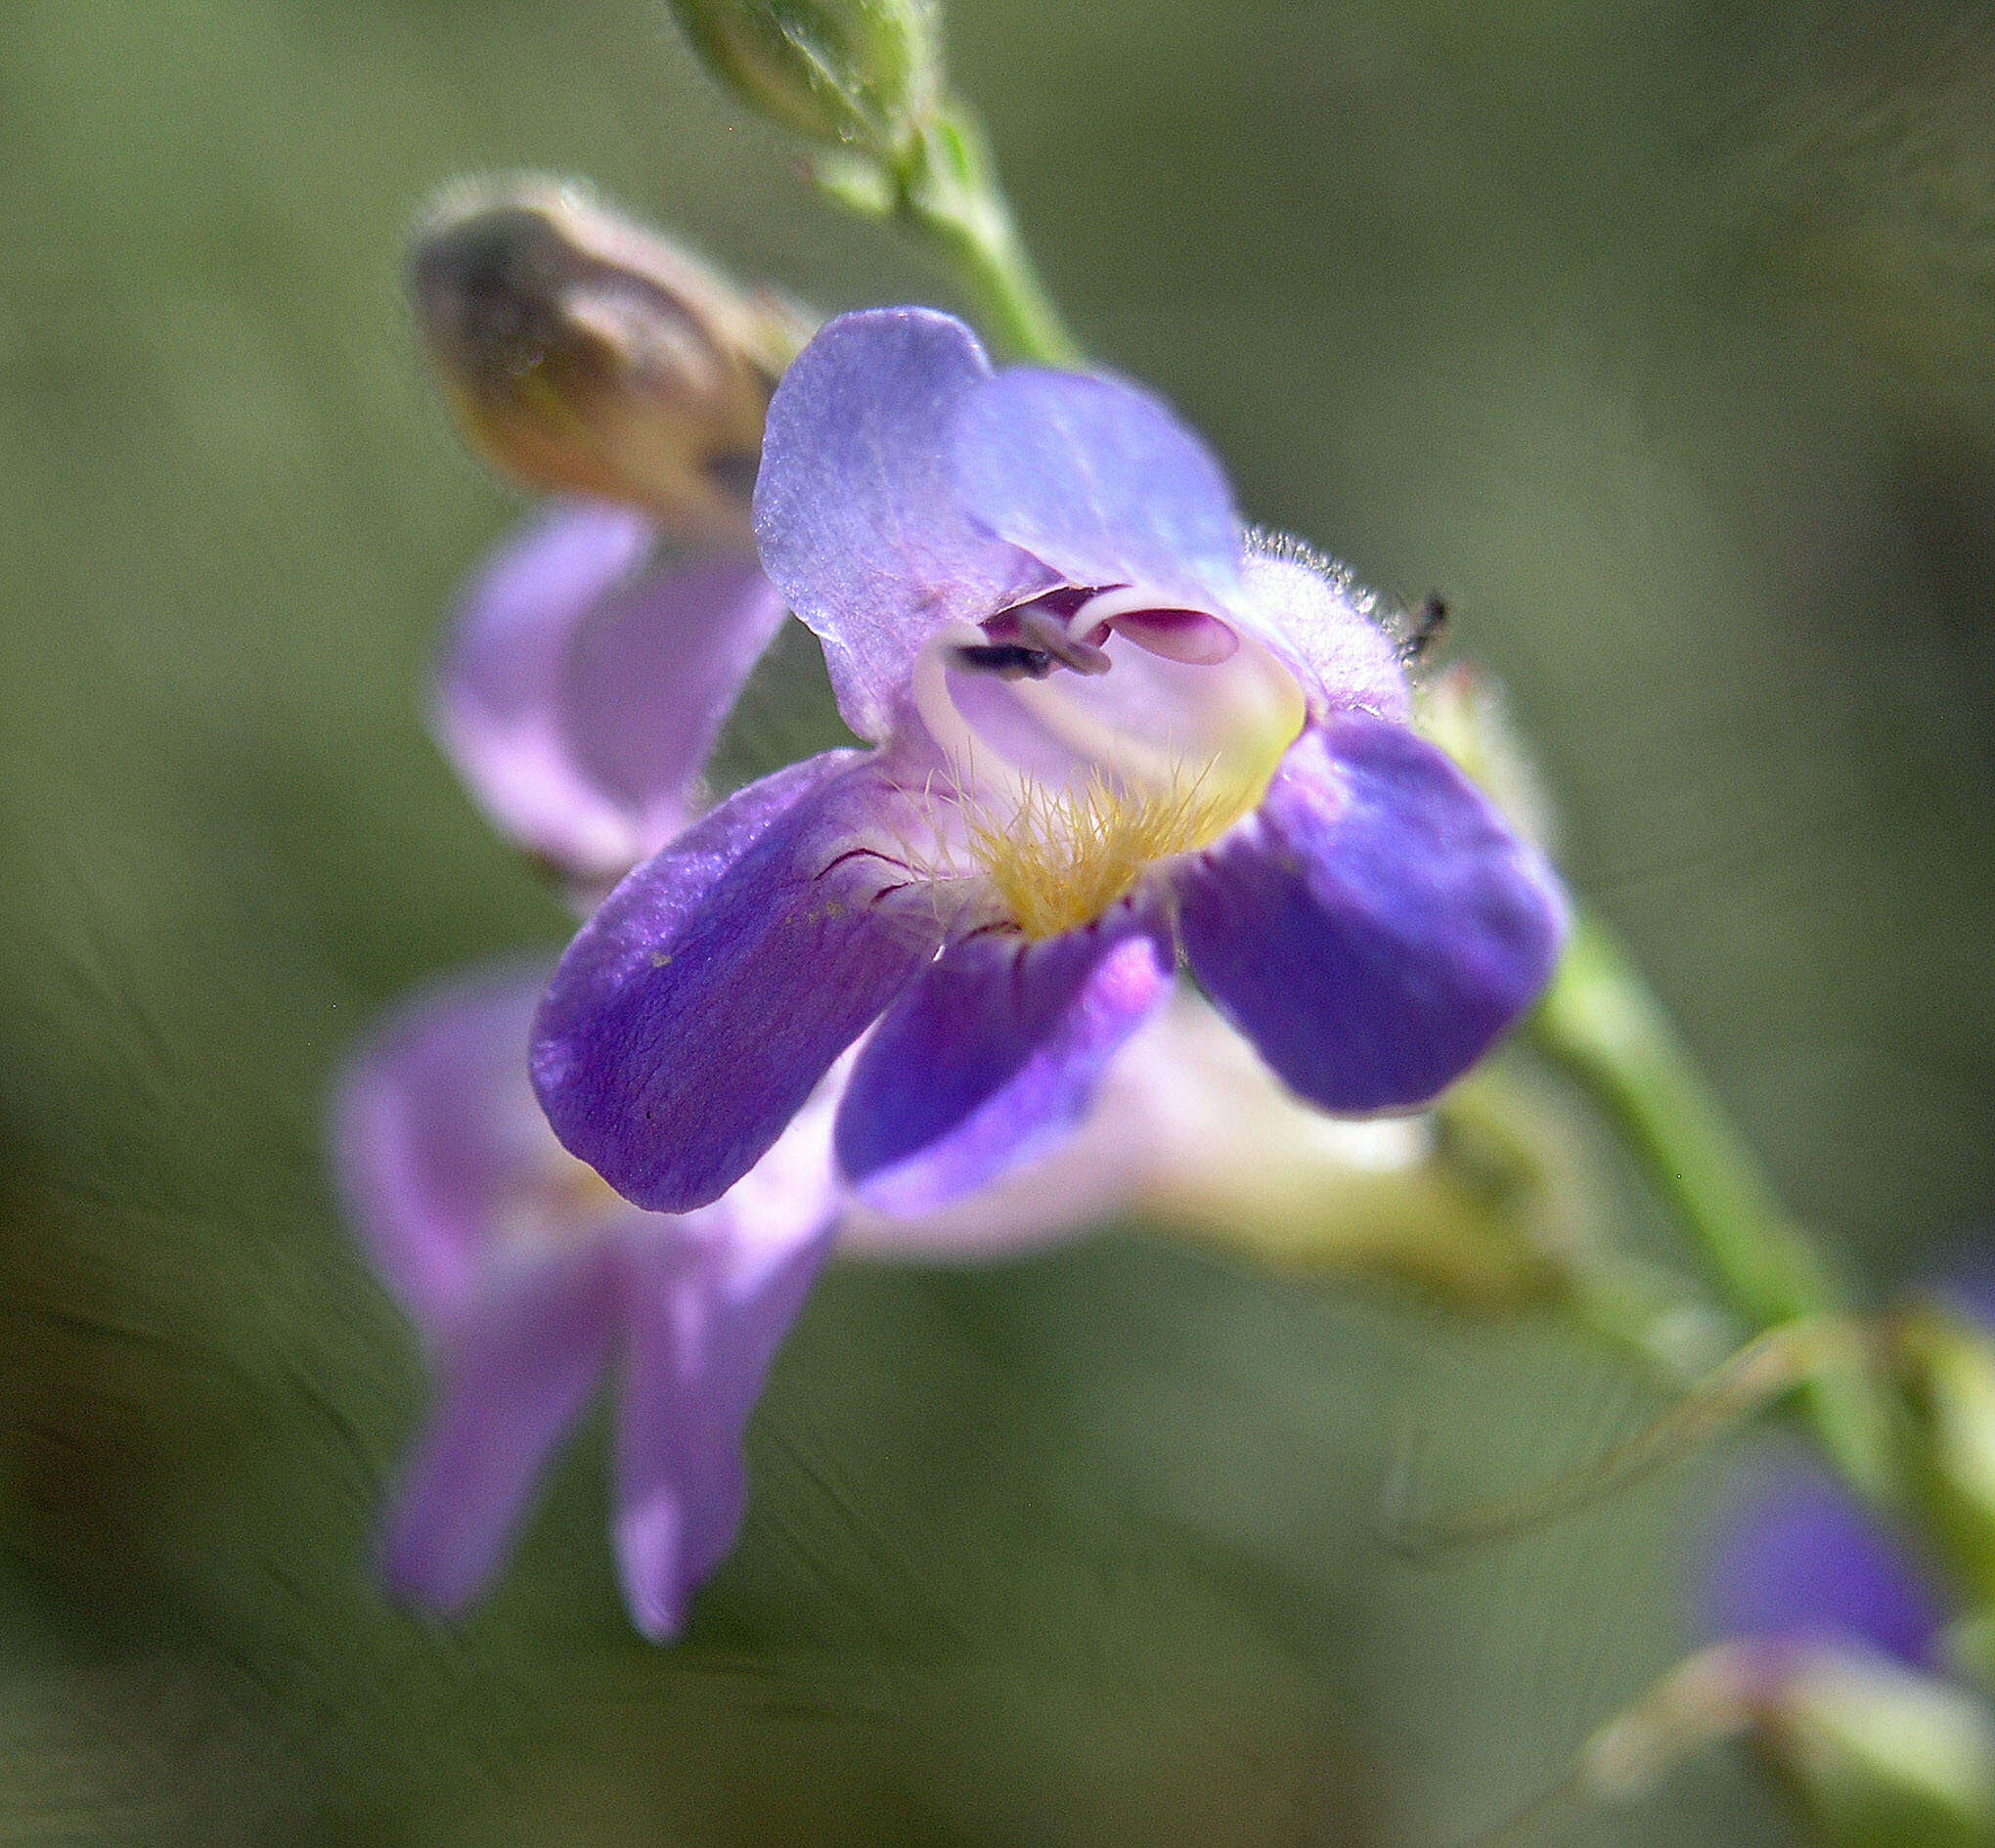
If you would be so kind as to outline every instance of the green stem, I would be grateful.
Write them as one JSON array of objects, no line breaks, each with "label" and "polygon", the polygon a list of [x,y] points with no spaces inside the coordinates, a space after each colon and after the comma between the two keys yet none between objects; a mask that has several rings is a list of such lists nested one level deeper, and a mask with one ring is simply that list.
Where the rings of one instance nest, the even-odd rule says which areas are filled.
[{"label": "green stem", "polygon": [[1003,196],[980,130],[960,103],[946,103],[914,141],[898,177],[897,213],[912,231],[940,249],[999,346],[1014,357],[1062,368],[1080,367],[1084,357],[1034,267]]},{"label": "green stem", "polygon": [[[1581,916],[1566,957],[1529,1030],[1540,1050],[1578,1080],[1615,1122],[1697,1244],[1731,1303],[1758,1333],[1795,1320],[1846,1317],[1850,1311],[1839,1281],[1779,1200],[1754,1157],[1707,1087],[1623,947],[1601,922]],[[1866,1367],[1853,1363],[1828,1368],[1800,1393],[1800,1408],[1838,1467],[1864,1494],[1885,1502],[1898,1496],[1892,1407]]]}]

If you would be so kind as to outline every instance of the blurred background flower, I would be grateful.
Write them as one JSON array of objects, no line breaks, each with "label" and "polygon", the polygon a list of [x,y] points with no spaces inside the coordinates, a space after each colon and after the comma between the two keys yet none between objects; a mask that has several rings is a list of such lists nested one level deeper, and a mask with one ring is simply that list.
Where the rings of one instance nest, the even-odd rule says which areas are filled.
[{"label": "blurred background flower", "polygon": [[[642,1],[29,3],[0,23],[0,470],[6,622],[0,624],[0,1113],[9,1237],[0,1248],[4,1823],[100,1840],[1215,1844],[1457,1839],[1556,1777],[1580,1738],[1680,1658],[1677,1561],[1711,1472],[1694,1467],[1443,1573],[1408,1570],[1377,1544],[1377,1486],[1396,1431],[1421,1427],[1437,1500],[1541,1479],[1644,1413],[1611,1368],[1531,1319],[1479,1327],[1308,1288],[1178,1245],[1109,1235],[998,1269],[836,1267],[800,1320],[749,1437],[758,1501],[678,1651],[628,1636],[602,1542],[602,1431],[589,1425],[491,1604],[441,1637],[383,1607],[364,1569],[373,1509],[421,1413],[420,1357],[353,1253],[318,1166],[323,1095],[367,1020],[434,972],[566,937],[569,910],[483,827],[424,734],[417,700],[457,585],[528,510],[464,460],[409,325],[398,264],[420,203],[465,171],[584,171],[637,212],[828,309],[947,294],[922,261],[795,186],[788,148],[720,97]],[[1983,207],[1995,185],[1995,49],[1968,10],[1783,0],[1727,15],[1673,5],[962,5],[947,22],[956,82],[977,98],[1045,266],[1092,350],[1171,394],[1269,523],[1317,535],[1400,597],[1447,592],[1459,646],[1499,675],[1564,811],[1567,869],[1622,929],[1794,1200],[1889,1286],[1995,1198],[1989,932],[1995,400]],[[813,651],[779,633],[721,741],[717,791],[841,739]],[[1718,1757],[1610,1825],[1617,1843],[1761,1848],[1784,1818]],[[1655,1216],[1609,1164],[1618,1223],[1643,1242]]]}]

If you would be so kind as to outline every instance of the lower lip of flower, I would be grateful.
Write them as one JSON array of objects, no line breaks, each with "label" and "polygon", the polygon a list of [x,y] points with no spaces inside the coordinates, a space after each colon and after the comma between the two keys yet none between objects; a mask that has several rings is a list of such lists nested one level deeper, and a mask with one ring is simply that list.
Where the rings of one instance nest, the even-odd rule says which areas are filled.
[{"label": "lower lip of flower", "polygon": [[[1047,665],[1027,675],[985,671],[1010,645],[1006,615],[985,629],[959,625],[931,640],[914,674],[917,710],[951,764],[953,786],[946,794],[962,847],[995,893],[1009,922],[1035,942],[1083,927],[1130,895],[1158,862],[1209,846],[1258,806],[1282,757],[1302,729],[1307,708],[1295,679],[1264,645],[1214,618],[1121,589],[1085,600],[1066,620],[1071,649],[1086,650],[1085,672],[1038,646]],[[1026,642],[1046,640],[1028,627]]]}]

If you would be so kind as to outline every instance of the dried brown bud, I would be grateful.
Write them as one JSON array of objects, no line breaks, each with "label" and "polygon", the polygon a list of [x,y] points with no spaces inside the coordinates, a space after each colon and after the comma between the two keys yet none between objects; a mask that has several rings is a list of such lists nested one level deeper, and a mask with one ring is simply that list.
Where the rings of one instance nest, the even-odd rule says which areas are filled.
[{"label": "dried brown bud", "polygon": [[573,184],[528,179],[466,189],[439,202],[418,234],[410,266],[415,304],[437,374],[471,441],[507,473],[534,489],[594,495],[642,506],[677,537],[745,540],[767,407],[777,379],[813,330],[807,318],[771,292],[746,292],[665,238],[609,211]]}]

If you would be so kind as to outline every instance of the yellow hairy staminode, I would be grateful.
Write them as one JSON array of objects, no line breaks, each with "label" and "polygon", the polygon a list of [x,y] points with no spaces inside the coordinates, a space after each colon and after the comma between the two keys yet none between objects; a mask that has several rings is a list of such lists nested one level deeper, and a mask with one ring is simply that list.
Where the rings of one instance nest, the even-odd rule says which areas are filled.
[{"label": "yellow hairy staminode", "polygon": [[1160,790],[1118,787],[1096,773],[1082,790],[1055,790],[1029,778],[1009,814],[994,814],[988,807],[965,805],[969,848],[1027,938],[1038,942],[1091,922],[1133,889],[1143,872],[1158,859],[1208,846],[1253,807],[1259,793],[1250,786],[1214,777],[1210,766]]}]

